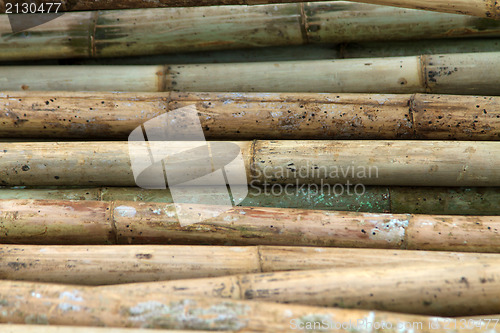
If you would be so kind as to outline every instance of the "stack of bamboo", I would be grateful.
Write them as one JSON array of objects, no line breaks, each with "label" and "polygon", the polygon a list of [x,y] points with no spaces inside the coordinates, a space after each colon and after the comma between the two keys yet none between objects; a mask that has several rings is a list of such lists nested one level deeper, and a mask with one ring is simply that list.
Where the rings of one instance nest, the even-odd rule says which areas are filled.
[{"label": "stack of bamboo", "polygon": [[[11,32],[11,22],[26,20],[26,14],[0,14],[0,328],[0,332],[62,332],[133,333],[145,328],[161,332],[211,331],[240,332],[500,332],[500,50],[500,5],[495,0],[381,0],[314,2],[267,0],[157,0],[151,1],[63,0],[60,11],[68,12],[51,21],[41,12],[29,18],[44,23],[21,32]],[[235,182],[193,195],[193,190],[139,189],[126,138],[149,120],[194,104],[213,159],[229,154],[215,149],[224,140],[239,148],[246,176]],[[246,198],[233,198],[239,204],[221,213],[221,206],[205,204],[206,199],[222,197],[235,185],[249,189]],[[192,166],[189,160],[176,164],[168,172],[201,174],[207,165]],[[192,223],[180,225],[177,211],[192,211]],[[168,154],[174,143],[155,144],[155,154]],[[9,1],[0,0],[0,13],[13,8]],[[200,222],[197,216],[216,216]]]}]

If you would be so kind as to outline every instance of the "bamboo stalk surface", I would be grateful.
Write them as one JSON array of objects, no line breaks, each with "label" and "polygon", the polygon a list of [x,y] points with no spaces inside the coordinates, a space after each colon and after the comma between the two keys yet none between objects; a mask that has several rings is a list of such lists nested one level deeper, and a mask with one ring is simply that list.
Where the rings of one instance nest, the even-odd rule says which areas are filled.
[{"label": "bamboo stalk surface", "polygon": [[[316,184],[318,188],[340,186],[344,184],[352,186],[378,185],[401,186],[478,186],[483,187],[500,186],[500,142],[406,141],[274,141],[257,140],[235,142],[240,148],[248,179],[237,180],[231,185],[269,186],[274,184],[291,185]],[[3,143],[0,152],[0,171],[2,185],[7,186],[31,185],[36,186],[136,186],[131,166],[128,144],[142,146],[141,140],[130,143],[124,142],[31,142]],[[168,156],[174,148],[174,141],[163,144],[154,143],[156,156]],[[191,156],[187,156],[186,161],[195,175],[205,172],[207,166],[195,163]],[[227,151],[216,150],[217,144],[211,141],[213,161],[227,160]],[[132,155],[134,161],[149,161],[149,155],[136,149]],[[185,172],[187,164],[177,163],[172,166],[171,172]],[[175,147],[181,149],[187,147],[185,142],[175,142]],[[226,170],[241,172],[235,163]]]},{"label": "bamboo stalk surface", "polygon": [[[164,8],[73,12],[25,31],[12,33],[9,17],[13,20],[26,20],[25,14],[0,15],[0,60],[22,60],[33,59],[107,57],[202,51],[316,43],[341,43],[348,42],[446,38],[463,37],[500,37],[500,23],[496,21],[463,15],[446,14],[399,8],[341,1],[277,4],[248,7],[244,6],[223,6],[180,8]],[[30,20],[43,20],[46,14],[30,14]]]},{"label": "bamboo stalk surface", "polygon": [[[13,324],[0,324],[0,332],[5,333],[144,333],[144,329],[120,328],[87,327],[85,326],[69,326],[53,325]],[[158,329],[153,330],[148,330],[149,333],[207,333],[211,331],[176,330]],[[227,333],[231,331],[223,331]]]},{"label": "bamboo stalk surface", "polygon": [[0,68],[0,89],[16,91],[27,90],[54,91],[118,91],[141,92],[175,91],[190,92],[305,92],[328,93],[385,93],[390,94],[423,93],[473,95],[500,95],[500,80],[496,72],[500,65],[500,53],[496,52],[475,53],[428,55],[405,57],[273,62],[243,63],[140,66],[4,66]]},{"label": "bamboo stalk surface", "polygon": [[[238,207],[216,216],[220,212],[218,206],[190,204],[175,204],[131,202],[65,201],[35,200],[0,200],[2,227],[0,237],[4,244],[112,244],[249,245],[310,246],[340,247],[478,252],[500,252],[499,216],[459,216],[361,213],[273,208]],[[192,211],[188,225],[181,226],[177,218],[176,207],[186,212]],[[205,216],[211,213],[214,218],[201,222],[199,213]]]},{"label": "bamboo stalk surface", "polygon": [[500,52],[500,43],[498,38],[454,38],[452,39],[432,39],[349,43],[331,44],[314,44],[270,47],[246,49],[222,50],[168,54],[128,57],[98,58],[63,59],[55,60],[19,61],[9,61],[0,63],[8,66],[42,65],[146,65],[169,64],[197,64],[214,63],[271,62],[337,59],[390,57],[403,57],[407,56],[459,53]]},{"label": "bamboo stalk surface", "polygon": [[137,94],[124,93],[26,92],[6,92],[0,94],[0,137],[13,138],[126,139],[134,129],[145,122],[175,109],[194,105],[198,111],[201,126],[207,139],[218,140],[237,139],[241,140],[258,139],[369,139],[494,140],[500,139],[500,97],[432,95],[421,94],[405,95],[358,94],[264,93],[143,93],[138,99]]},{"label": "bamboo stalk surface", "polygon": [[468,263],[464,264],[446,263],[413,262],[406,265],[357,267],[340,269],[282,272],[259,274],[246,274],[213,278],[170,281],[98,287],[102,290],[128,293],[133,290],[151,294],[164,294],[193,297],[213,297],[267,301],[296,304],[390,311],[396,312],[442,316],[487,315],[498,311],[500,267],[496,259],[488,263]]},{"label": "bamboo stalk surface", "polygon": [[63,325],[147,328],[210,330],[246,332],[288,332],[292,329],[305,328],[324,321],[328,324],[322,331],[327,332],[339,332],[334,323],[344,323],[365,321],[365,326],[358,326],[366,332],[376,332],[367,322],[388,323],[393,327],[386,331],[390,333],[401,331],[400,327],[406,328],[405,324],[409,322],[410,328],[425,327],[424,332],[433,332],[429,327],[442,327],[441,332],[474,332],[483,332],[485,328],[460,329],[443,329],[446,322],[445,318],[429,317],[361,310],[327,308],[287,304],[280,304],[211,298],[177,297],[163,293],[159,294],[143,293],[139,290],[132,290],[125,298],[123,293],[95,288],[21,282],[0,281],[0,297],[2,301],[2,312],[0,312],[0,322]]},{"label": "bamboo stalk surface", "polygon": [[[164,0],[146,1],[130,0],[126,1],[110,0],[81,0],[75,3],[68,0],[64,0],[59,11],[92,10],[101,10],[108,9],[112,10],[121,9],[150,8],[175,7],[210,6],[235,5],[254,5],[300,2],[300,0],[197,0]],[[442,0],[438,1],[434,0],[362,0],[356,2],[370,3],[374,4],[426,10],[448,13],[470,15],[487,18],[500,19],[500,5],[493,0],[462,0],[448,1]],[[7,0],[0,0],[0,13],[5,13]],[[46,3],[46,0],[37,0],[36,4]]]},{"label": "bamboo stalk surface", "polygon": [[[319,191],[312,189],[297,187],[293,187],[288,191],[278,191],[271,188],[257,188],[249,187],[247,197],[238,205],[243,206],[310,209],[382,213],[394,213],[462,215],[500,215],[500,188],[489,187],[479,188],[403,187],[365,186],[362,192],[356,193],[352,191],[343,193],[332,190]],[[74,188],[55,187],[51,188],[8,188],[0,189],[0,199],[72,200],[135,201],[174,203],[170,190],[149,190],[136,187]],[[193,197],[189,201],[187,196],[183,198],[185,203],[195,203],[200,201],[201,192],[197,198]],[[220,192],[227,191],[224,187]]]},{"label": "bamboo stalk surface", "polygon": [[145,282],[215,277],[240,274],[319,269],[334,269],[340,271],[347,268],[388,267],[400,267],[405,270],[408,263],[455,265],[478,263],[497,265],[500,261],[500,256],[496,254],[387,250],[302,247],[283,247],[261,246],[249,247],[183,246],[132,245],[126,246],[80,246],[76,245],[64,246],[2,245],[0,249],[2,256],[0,263],[0,278],[4,280],[19,280],[82,285],[100,285]]}]

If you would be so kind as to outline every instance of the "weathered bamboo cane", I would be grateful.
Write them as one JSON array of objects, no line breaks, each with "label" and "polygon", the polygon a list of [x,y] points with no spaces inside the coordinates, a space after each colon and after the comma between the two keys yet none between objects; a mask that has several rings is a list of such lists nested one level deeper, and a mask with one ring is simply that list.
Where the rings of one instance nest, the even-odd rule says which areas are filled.
[{"label": "weathered bamboo cane", "polygon": [[[246,5],[269,4],[288,2],[300,2],[300,0],[193,0],[160,0],[144,2],[136,0],[137,1],[97,0],[85,0],[74,3],[67,0],[63,0],[60,11],[89,10],[118,9],[150,8],[173,7],[211,6],[232,5]],[[500,19],[500,5],[495,0],[461,0],[457,1],[415,0],[357,0],[359,2],[426,10],[449,13],[470,15],[487,18]],[[6,13],[6,4],[10,1],[4,0],[0,0],[0,13]],[[49,2],[46,0],[38,0],[34,2],[38,4]]]},{"label": "weathered bamboo cane", "polygon": [[297,94],[213,93],[143,93],[139,99],[136,94],[55,92],[48,93],[36,92],[10,92],[0,94],[0,120],[3,125],[0,130],[0,137],[11,138],[73,138],[126,139],[134,129],[146,121],[172,110],[192,105],[198,110],[200,122],[207,139],[242,139],[407,139],[500,140],[500,97],[431,95],[420,94],[410,95]]},{"label": "weathered bamboo cane", "polygon": [[293,270],[363,268],[374,266],[404,267],[409,263],[442,264],[451,264],[460,265],[470,263],[481,263],[495,265],[500,264],[500,257],[496,254],[487,254],[440,252],[363,249],[322,248],[304,247],[272,247],[268,246],[246,247],[182,246],[109,246],[45,246],[23,245],[1,245],[0,278],[6,280],[19,280],[84,285],[101,285],[216,277],[229,275]]},{"label": "weathered bamboo cane", "polygon": [[424,92],[442,94],[453,94],[496,95],[500,94],[500,80],[496,74],[500,64],[500,53],[496,52],[414,56],[410,57],[349,59],[333,60],[272,62],[252,63],[139,66],[7,66],[0,68],[0,90],[11,90],[114,91],[149,92],[163,91],[256,92],[386,93],[413,93]]},{"label": "weathered bamboo cane", "polygon": [[[128,202],[4,200],[0,204],[2,227],[0,235],[1,242],[5,244],[169,244],[195,245],[199,244],[222,245],[248,245],[313,246],[396,249],[436,250],[472,252],[500,252],[499,217],[392,214],[380,214],[268,208],[237,207],[206,221],[199,221],[198,213],[209,214],[220,213],[219,207],[205,205]],[[192,224],[181,226],[176,215],[176,207],[186,212],[193,210]]]},{"label": "weathered bamboo cane", "polygon": [[[103,193],[104,188],[57,188],[52,187],[44,188],[27,188],[24,186],[19,187],[0,189],[0,199],[11,199],[52,200],[101,200],[101,193]],[[120,192],[118,187],[117,189],[119,193]],[[120,198],[115,200],[121,200]]]},{"label": "weathered bamboo cane", "polygon": [[[169,64],[190,64],[256,62],[271,62],[317,60],[351,58],[398,57],[421,55],[460,53],[500,52],[500,40],[496,38],[455,38],[453,39],[421,40],[403,41],[368,42],[358,43],[326,44],[315,44],[260,48],[217,51],[194,52],[132,57],[94,58],[52,60],[40,60],[28,64],[37,65],[146,65]],[[3,62],[2,65],[17,66],[25,66],[27,62],[17,61],[12,62]]]},{"label": "weathered bamboo cane", "polygon": [[[317,191],[313,189],[296,187],[287,192],[275,191],[271,188],[248,188],[249,194],[238,206],[289,208],[364,212],[377,213],[467,215],[500,215],[500,188],[448,188],[426,187],[400,187],[366,186],[361,194],[337,193],[332,190]],[[0,189],[0,199],[57,200],[87,200],[156,202],[173,203],[173,199],[169,189],[163,190],[149,190],[136,187],[121,188],[117,187],[95,188],[24,188],[23,189],[13,188]],[[200,202],[201,192],[198,198],[192,197],[191,203]],[[188,202],[188,197],[182,197]],[[221,193],[227,189],[223,188]]]},{"label": "weathered bamboo cane", "polygon": [[[291,208],[366,212],[376,213],[417,214],[474,215],[500,215],[500,188],[452,188],[418,187],[381,187],[367,186],[362,194],[337,193],[332,190],[317,191],[305,188],[294,188],[288,192],[273,191],[273,187],[260,189],[249,187],[249,193],[239,206]],[[124,188],[108,187],[102,189],[100,198],[105,201],[145,201],[173,203],[173,198],[168,190],[149,190],[137,188]],[[64,193],[51,192],[49,197],[40,190],[31,195],[29,190],[17,190],[12,196],[8,195],[10,190],[0,191],[0,199],[55,199],[64,200],[71,199],[71,193],[69,189],[67,197]],[[198,199],[193,198],[192,204]]]},{"label": "weathered bamboo cane", "polygon": [[[5,333],[144,333],[144,329],[118,328],[85,327],[71,326],[42,325],[41,325],[0,324],[0,332]],[[146,331],[152,333],[207,333],[211,331],[202,331],[198,330],[194,331],[180,330],[162,330],[159,329],[151,331]],[[222,331],[226,333],[231,331]]]},{"label": "weathered bamboo cane", "polygon": [[[66,14],[56,19],[22,32],[12,33],[9,18],[5,15],[0,16],[0,60],[18,60],[27,59],[109,57],[230,49],[314,43],[337,43],[380,40],[399,40],[428,38],[479,37],[500,37],[500,22],[462,15],[445,14],[341,1],[314,3],[265,5],[252,7],[236,6],[148,9],[75,12]],[[12,20],[35,20],[39,15],[42,20],[46,14],[32,14],[29,18],[20,14],[9,14]],[[100,80],[88,77],[89,85]],[[134,79],[132,73],[123,77]]]},{"label": "weathered bamboo cane", "polygon": [[[333,309],[287,304],[228,300],[228,299],[180,297],[171,296],[165,293],[155,294],[144,293],[139,290],[132,290],[124,297],[122,292],[107,291],[102,288],[82,287],[21,282],[0,281],[0,298],[2,302],[2,311],[0,311],[0,322],[63,325],[157,328],[169,329],[230,330],[241,332],[289,332],[295,329],[310,330],[324,321],[327,325],[322,327],[322,332],[348,332],[347,329],[335,328],[336,323],[352,323],[365,332],[376,332],[373,323],[386,323],[388,333],[401,332],[401,328],[417,329],[422,332],[433,332],[429,327],[443,327],[446,322],[444,318],[428,317],[361,310]],[[441,329],[440,332],[477,333],[485,331],[474,328],[470,330],[457,328],[459,330]]]},{"label": "weathered bamboo cane", "polygon": [[[243,185],[243,179],[232,185],[269,186],[273,184],[315,186],[316,190],[326,187],[338,193],[346,191],[348,186],[356,193],[366,185],[413,186],[500,186],[500,142],[408,141],[274,141],[256,140],[234,142],[240,147],[247,174],[247,183]],[[2,185],[7,186],[29,185],[34,186],[136,186],[129,155],[129,144],[134,147],[133,160],[140,161],[148,151],[141,152],[136,149],[142,143],[111,142],[34,142],[30,143],[4,143],[0,152],[0,171]],[[174,146],[173,142],[154,143],[156,156],[168,156]],[[211,141],[213,160],[227,160],[227,151],[217,150],[218,144]],[[192,171],[198,174],[206,170],[206,165],[199,165],[188,155],[185,162],[189,164]],[[176,163],[168,170],[186,173],[186,163]],[[235,172],[240,172],[233,163],[228,170]],[[180,148],[186,147],[186,142],[174,142]]]},{"label": "weathered bamboo cane", "polygon": [[[43,63],[37,65],[154,65],[168,63],[168,64],[217,63],[254,62],[308,60],[335,59],[340,58],[340,45],[322,44],[307,44],[305,45],[277,46],[273,47],[251,48],[228,50],[222,50],[195,52],[190,52],[147,56],[125,57],[101,58],[62,59],[54,63]],[[495,45],[496,39],[491,39],[488,43],[486,38],[482,43],[474,40],[474,46],[466,44],[462,45],[462,49],[469,50],[482,50],[482,52],[500,51],[500,46]],[[26,63],[18,62],[8,62],[0,64],[15,65],[26,65]],[[448,39],[445,41],[452,41],[455,39]]]},{"label": "weathered bamboo cane", "polygon": [[498,299],[500,295],[500,266],[497,260],[487,263],[447,264],[443,262],[434,264],[423,262],[393,267],[375,266],[325,270],[278,272],[262,274],[250,274],[202,279],[195,279],[99,287],[104,290],[126,293],[133,290],[151,294],[165,293],[171,295],[194,297],[213,297],[268,301],[297,304],[391,311],[416,314],[444,316],[485,315],[498,312]]},{"label": "weathered bamboo cane", "polygon": [[[458,53],[496,52],[500,51],[500,43],[499,39],[491,38],[458,38],[454,39],[425,40],[407,41],[377,42],[349,43],[341,44],[336,47],[338,51],[338,58],[361,58],[384,57],[401,57],[419,55],[426,55]],[[310,52],[316,52],[319,61],[321,57],[327,57],[327,53],[322,53],[321,50],[315,51],[314,49]],[[163,62],[148,63],[150,64],[170,63],[168,60]],[[129,63],[124,62],[120,64],[133,64],[129,58]],[[312,45],[300,46],[304,49]],[[205,61],[202,63],[208,63],[213,61]],[[333,59],[331,57],[323,59]],[[79,64],[84,64],[84,60]],[[301,61],[301,58],[296,59]]]},{"label": "weathered bamboo cane", "polygon": [[470,15],[481,17],[496,19],[500,19],[500,5],[498,1],[492,0],[456,0],[452,1],[446,0],[361,0],[360,2],[384,5],[418,9],[427,10],[450,13]]}]

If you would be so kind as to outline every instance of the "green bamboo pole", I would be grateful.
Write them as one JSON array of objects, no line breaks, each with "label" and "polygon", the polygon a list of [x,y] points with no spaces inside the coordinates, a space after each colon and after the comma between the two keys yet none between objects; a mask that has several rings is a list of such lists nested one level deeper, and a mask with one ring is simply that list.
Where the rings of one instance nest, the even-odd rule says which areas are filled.
[{"label": "green bamboo pole", "polygon": [[406,267],[408,263],[445,264],[461,265],[471,263],[480,263],[498,265],[500,258],[498,254],[413,251],[405,250],[351,249],[330,248],[258,246],[254,247],[202,246],[166,246],[144,245],[114,246],[110,245],[98,246],[42,246],[18,245],[1,245],[0,278],[4,280],[17,280],[84,285],[102,285],[215,277],[240,274],[319,269],[336,269],[376,267]]},{"label": "green bamboo pole", "polygon": [[[485,37],[500,37],[500,22],[462,15],[445,14],[398,8],[340,1],[331,2],[275,4],[249,7],[237,6],[174,8],[73,12],[23,32],[13,33],[7,15],[0,16],[0,60],[15,60],[65,58],[111,57],[258,47],[318,43],[342,43],[347,42],[445,38],[478,36]],[[9,14],[13,20],[33,20],[35,16],[26,17],[21,14]]]},{"label": "green bamboo pole", "polygon": [[[228,50],[222,50],[195,52],[191,52],[168,54],[169,53],[147,56],[98,58],[63,59],[45,63],[32,62],[31,65],[140,65],[175,64],[185,64],[226,63],[280,61],[312,60],[333,59],[340,58],[341,49],[340,45],[326,44],[306,44],[304,45],[276,46],[257,48],[252,48]],[[500,47],[496,48],[486,45],[491,43],[483,43],[476,48],[487,49],[491,51],[500,51]],[[6,62],[0,63],[0,65],[18,65],[25,66],[26,62],[21,62]]]},{"label": "green bamboo pole", "polygon": [[[340,212],[275,208],[237,207],[221,212],[221,206],[179,203],[173,204],[123,201],[111,202],[88,201],[0,200],[1,215],[3,223],[0,236],[2,243],[9,244],[85,245],[114,244],[253,245],[310,246],[434,250],[469,252],[500,252],[500,240],[498,233],[500,221],[498,216],[463,216],[391,214]],[[184,212],[184,225],[180,225],[177,215],[178,210]],[[199,217],[209,215],[214,217],[206,220]]]},{"label": "green bamboo pole", "polygon": [[500,52],[500,41],[496,38],[455,38],[453,39],[399,41],[369,42],[333,44],[315,44],[247,49],[180,53],[148,56],[81,59],[72,59],[50,60],[31,62],[3,62],[2,65],[16,66],[37,65],[145,65],[170,64],[188,64],[258,62],[271,62],[317,60],[349,58],[399,57],[419,55],[458,53]]},{"label": "green bamboo pole", "polygon": [[0,119],[3,125],[0,129],[0,138],[30,138],[44,139],[51,138],[88,139],[126,139],[134,129],[149,120],[175,109],[194,105],[198,111],[200,122],[206,138],[214,140],[285,139],[373,139],[496,140],[500,139],[500,97],[431,95],[332,94],[230,93],[143,93],[139,99],[136,94],[125,93],[25,92],[0,93]]},{"label": "green bamboo pole", "polygon": [[[355,194],[352,187],[347,188],[350,192],[341,193],[326,189],[322,191],[298,187],[294,187],[285,192],[275,188],[269,187],[257,188],[249,187],[247,196],[238,206],[290,208],[364,212],[375,213],[469,215],[500,215],[500,188],[447,188],[425,187],[399,187],[367,186],[361,191]],[[155,202],[174,203],[169,190],[150,190],[133,187],[125,188],[113,187],[103,188],[78,188],[66,189],[26,188],[20,189],[16,188],[0,189],[0,199],[55,200],[87,200]],[[199,198],[192,197],[191,203],[199,202]],[[182,197],[187,202],[188,197]]]},{"label": "green bamboo pole", "polygon": [[214,298],[176,297],[164,293],[156,294],[144,293],[140,290],[133,290],[124,297],[123,293],[96,288],[22,282],[0,281],[0,297],[3,311],[0,311],[0,322],[66,325],[117,327],[209,330],[247,332],[289,332],[294,329],[310,330],[313,326],[325,321],[328,326],[322,326],[322,332],[348,332],[334,327],[336,323],[361,322],[359,328],[368,333],[380,331],[367,323],[390,323],[392,328],[385,331],[389,333],[401,332],[401,328],[416,329],[426,327],[427,333],[432,331],[427,327],[442,327],[441,333],[476,333],[483,332],[485,328],[460,329],[443,329],[447,319],[440,318],[351,309],[339,309],[249,301],[240,301]]},{"label": "green bamboo pole", "polygon": [[[233,142],[230,146],[241,150],[240,171],[234,162],[228,172],[241,172],[245,169],[247,177],[236,181],[231,185],[270,186],[281,183],[284,189],[293,185],[314,186],[316,190],[329,186],[337,191],[346,190],[346,186],[378,185],[399,186],[444,186],[449,187],[472,186],[485,187],[500,186],[500,142],[406,141],[274,141],[257,140]],[[0,152],[1,183],[6,186],[136,186],[128,148],[133,147],[132,159],[138,163],[149,157],[148,150],[137,150],[144,147],[141,142],[25,142],[19,143],[4,143]],[[217,149],[223,144],[211,141],[212,161],[227,159],[227,150]],[[162,144],[154,143],[156,156],[168,156],[173,148],[172,142]],[[188,155],[185,162],[190,164],[191,171],[200,174],[208,170],[204,162],[197,163]],[[169,172],[186,173],[186,164],[178,163],[172,165]],[[187,146],[185,142],[176,142],[177,147],[181,149]]]},{"label": "green bamboo pole", "polygon": [[0,68],[0,90],[85,91],[130,91],[153,92],[160,91],[265,92],[395,93],[415,93],[420,92],[469,95],[500,95],[500,80],[495,72],[500,66],[500,58],[497,52],[480,53],[429,55],[409,57],[301,61],[219,64],[139,66],[6,66]]},{"label": "green bamboo pole", "polygon": [[[438,54],[461,53],[496,52],[500,51],[500,41],[495,38],[458,38],[454,39],[425,40],[407,41],[377,42],[347,43],[338,45],[339,58],[361,58],[384,57],[401,57],[419,55],[433,55]],[[167,61],[155,63],[170,63]],[[318,56],[323,55],[318,52]],[[300,46],[304,48],[309,46]]]},{"label": "green bamboo pole", "polygon": [[[248,5],[267,4],[289,2],[300,2],[300,0],[193,0],[160,0],[144,2],[135,0],[123,1],[85,0],[74,3],[67,0],[62,1],[60,11],[86,10],[121,9],[144,8],[175,7],[206,6],[237,5]],[[362,0],[357,2],[372,3],[382,5],[394,6],[449,13],[471,15],[481,17],[497,19],[500,18],[500,6],[493,0],[454,0],[456,1],[434,0]],[[6,0],[0,0],[0,13],[6,13]],[[35,2],[38,4],[48,2],[43,0]]]}]

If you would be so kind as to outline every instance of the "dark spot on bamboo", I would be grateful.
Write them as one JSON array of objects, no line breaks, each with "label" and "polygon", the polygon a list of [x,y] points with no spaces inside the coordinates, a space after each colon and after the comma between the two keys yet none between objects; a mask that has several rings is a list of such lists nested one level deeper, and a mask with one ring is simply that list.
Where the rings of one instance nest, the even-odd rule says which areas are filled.
[{"label": "dark spot on bamboo", "polygon": [[141,254],[136,254],[136,258],[141,259],[150,259],[152,258],[152,254],[146,253],[148,254],[144,254],[140,253]]},{"label": "dark spot on bamboo", "polygon": [[11,268],[16,271],[17,271],[22,268],[26,268],[28,266],[24,263],[14,262],[10,262],[9,261],[8,266]]},{"label": "dark spot on bamboo", "polygon": [[247,299],[253,299],[254,297],[254,291],[252,290],[246,290],[244,294],[244,298]]},{"label": "dark spot on bamboo", "polygon": [[462,277],[460,281],[460,283],[464,283],[468,289],[469,287],[470,289],[470,285],[466,277]]}]

